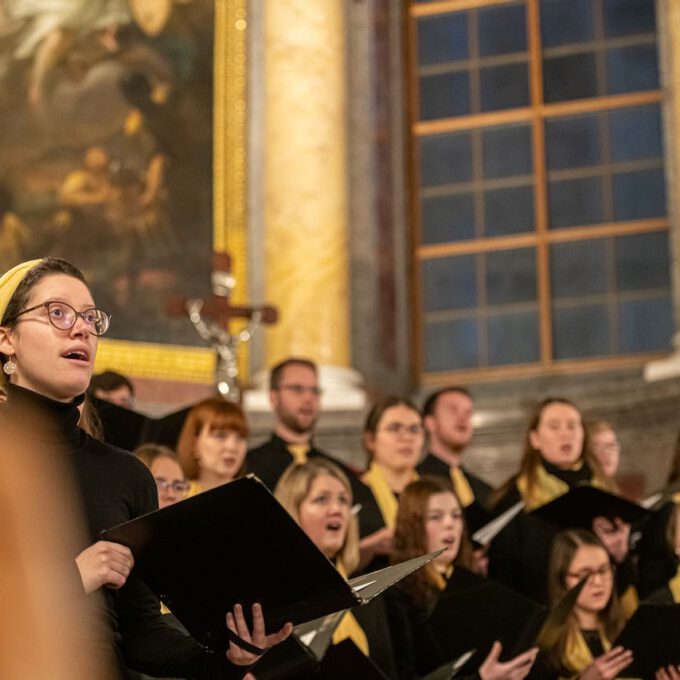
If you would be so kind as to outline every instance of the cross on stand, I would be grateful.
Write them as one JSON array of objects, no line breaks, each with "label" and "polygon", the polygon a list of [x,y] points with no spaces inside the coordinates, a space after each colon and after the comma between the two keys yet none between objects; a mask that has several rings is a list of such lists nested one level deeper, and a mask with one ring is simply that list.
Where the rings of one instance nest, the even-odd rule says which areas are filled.
[{"label": "cross on stand", "polygon": [[[241,343],[248,342],[259,328],[260,324],[274,324],[278,319],[278,312],[276,308],[268,305],[255,307],[232,305],[229,299],[236,283],[232,274],[231,257],[227,252],[216,252],[213,256],[213,270],[211,275],[212,295],[206,300],[175,296],[169,299],[165,309],[172,316],[188,316],[200,337],[210,343],[216,354],[215,378],[216,388],[220,395],[230,401],[239,402],[241,398],[241,391],[238,379],[237,349]],[[248,319],[246,327],[237,334],[230,334],[229,323],[232,319]]]}]

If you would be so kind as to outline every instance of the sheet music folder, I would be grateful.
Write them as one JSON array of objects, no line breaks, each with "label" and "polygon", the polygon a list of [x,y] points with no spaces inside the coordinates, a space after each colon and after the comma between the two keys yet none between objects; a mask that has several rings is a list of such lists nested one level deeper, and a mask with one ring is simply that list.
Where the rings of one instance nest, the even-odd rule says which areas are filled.
[{"label": "sheet music folder", "polygon": [[228,647],[224,614],[240,602],[248,615],[253,602],[262,604],[268,631],[278,630],[287,620],[297,625],[335,612],[364,604],[408,573],[429,562],[438,552],[347,582],[330,563],[256,476],[248,476],[117,526],[102,533],[102,539],[127,545],[133,552],[136,572],[197,640],[218,651]]}]

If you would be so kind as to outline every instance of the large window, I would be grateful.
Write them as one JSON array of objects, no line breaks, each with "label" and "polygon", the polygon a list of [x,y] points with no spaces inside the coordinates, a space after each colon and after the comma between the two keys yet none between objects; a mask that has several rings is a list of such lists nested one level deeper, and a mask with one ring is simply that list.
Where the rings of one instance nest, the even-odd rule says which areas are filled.
[{"label": "large window", "polygon": [[410,17],[413,185],[419,313],[417,334],[420,373],[426,381],[527,374],[630,364],[668,350],[674,327],[672,310],[655,14],[654,0],[453,0],[410,2]]}]

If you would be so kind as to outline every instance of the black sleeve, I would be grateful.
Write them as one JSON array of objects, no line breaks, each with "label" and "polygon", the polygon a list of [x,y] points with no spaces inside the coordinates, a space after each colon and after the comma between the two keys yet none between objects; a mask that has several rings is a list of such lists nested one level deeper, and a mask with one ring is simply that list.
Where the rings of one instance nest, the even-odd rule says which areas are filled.
[{"label": "black sleeve", "polygon": [[[235,666],[222,654],[217,654],[202,646],[187,634],[169,625],[161,614],[159,600],[137,574],[133,570],[126,583],[117,593],[116,610],[121,638],[120,647],[125,663],[129,668],[154,676],[172,676],[186,678],[190,680],[230,680],[240,678],[248,672],[249,666]],[[135,470],[135,507],[132,516],[140,516],[157,508],[157,491],[151,475],[144,469],[142,474]]]},{"label": "black sleeve", "polygon": [[430,673],[448,661],[441,649],[432,631],[427,611],[414,605],[407,594],[396,588],[391,588],[384,596],[391,634],[397,673],[396,677],[400,680],[412,680]]},{"label": "black sleeve", "polygon": [[156,676],[173,676],[196,680],[229,680],[243,677],[249,670],[249,666],[235,666],[222,654],[214,653],[198,644],[194,639],[169,625],[164,620],[160,612],[160,603],[140,578],[133,573],[118,593],[117,610],[123,657],[128,668]]}]

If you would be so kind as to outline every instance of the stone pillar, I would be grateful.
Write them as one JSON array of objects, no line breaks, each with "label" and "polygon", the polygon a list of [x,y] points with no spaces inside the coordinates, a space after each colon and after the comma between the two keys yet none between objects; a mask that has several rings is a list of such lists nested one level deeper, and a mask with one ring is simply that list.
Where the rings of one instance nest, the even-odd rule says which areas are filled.
[{"label": "stone pillar", "polygon": [[669,246],[670,252],[672,288],[675,306],[676,333],[673,340],[674,351],[668,358],[647,363],[644,373],[646,380],[650,381],[668,378],[680,375],[680,4],[675,0],[660,0],[657,5],[657,27],[659,43],[659,59],[663,92],[663,118],[668,212],[671,225]]},{"label": "stone pillar", "polygon": [[290,355],[309,357],[322,366],[322,381],[331,381],[335,396],[347,386],[350,392],[356,387],[358,376],[350,367],[347,219],[348,214],[346,33],[345,0],[264,0],[264,177],[265,299],[279,308],[280,320],[266,335],[268,367]]}]

